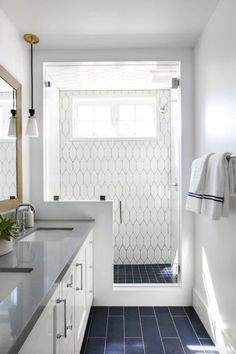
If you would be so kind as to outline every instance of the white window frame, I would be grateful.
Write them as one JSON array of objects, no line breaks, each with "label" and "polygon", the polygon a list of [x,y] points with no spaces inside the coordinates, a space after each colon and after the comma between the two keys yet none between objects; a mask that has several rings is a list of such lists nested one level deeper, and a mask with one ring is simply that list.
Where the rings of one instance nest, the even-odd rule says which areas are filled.
[{"label": "white window frame", "polygon": [[[68,112],[70,116],[70,141],[117,141],[128,140],[155,141],[159,139],[160,126],[159,123],[159,112],[157,108],[158,103],[157,98],[155,94],[142,95],[137,95],[133,94],[122,96],[108,94],[98,95],[81,95],[71,95],[70,100],[69,110]],[[135,106],[139,105],[143,105],[148,99],[152,102],[152,106],[154,110],[154,117],[156,117],[154,124],[156,132],[155,136],[140,137],[130,136],[117,136],[91,137],[75,137],[73,133],[73,126],[74,112],[75,108],[74,105],[74,101],[79,100],[83,102],[81,104],[87,105],[91,104],[92,106],[97,99],[98,103],[96,104],[106,105],[110,105],[111,109],[111,120],[112,127],[118,128],[118,123],[119,107],[126,104],[130,105],[134,104]]]}]

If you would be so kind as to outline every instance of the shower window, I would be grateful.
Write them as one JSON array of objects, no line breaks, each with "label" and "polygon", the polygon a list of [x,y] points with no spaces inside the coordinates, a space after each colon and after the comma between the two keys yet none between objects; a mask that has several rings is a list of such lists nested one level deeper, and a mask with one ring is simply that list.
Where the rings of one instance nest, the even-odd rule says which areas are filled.
[{"label": "shower window", "polygon": [[157,120],[156,107],[157,101],[155,96],[153,97],[125,97],[120,98],[114,97],[96,98],[98,97],[90,98],[77,97],[72,99],[73,112],[72,117],[72,139],[111,138],[153,138],[157,137]]}]

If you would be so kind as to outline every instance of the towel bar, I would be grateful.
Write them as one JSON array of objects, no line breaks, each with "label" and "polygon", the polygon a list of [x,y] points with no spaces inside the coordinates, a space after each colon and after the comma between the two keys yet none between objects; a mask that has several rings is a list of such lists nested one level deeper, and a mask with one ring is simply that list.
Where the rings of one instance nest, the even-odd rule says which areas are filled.
[{"label": "towel bar", "polygon": [[229,155],[228,157],[227,155],[227,160],[233,159],[236,158],[236,155]]}]

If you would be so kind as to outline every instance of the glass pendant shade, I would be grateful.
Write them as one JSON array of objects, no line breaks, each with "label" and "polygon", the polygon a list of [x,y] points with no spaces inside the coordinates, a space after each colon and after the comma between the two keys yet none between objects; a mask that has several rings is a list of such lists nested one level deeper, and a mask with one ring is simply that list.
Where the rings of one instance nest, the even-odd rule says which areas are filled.
[{"label": "glass pendant shade", "polygon": [[30,137],[38,137],[39,135],[37,121],[35,117],[33,116],[29,116],[27,123],[26,131],[26,135]]},{"label": "glass pendant shade", "polygon": [[16,116],[12,115],[10,118],[10,121],[8,131],[8,136],[11,137],[16,137]]}]

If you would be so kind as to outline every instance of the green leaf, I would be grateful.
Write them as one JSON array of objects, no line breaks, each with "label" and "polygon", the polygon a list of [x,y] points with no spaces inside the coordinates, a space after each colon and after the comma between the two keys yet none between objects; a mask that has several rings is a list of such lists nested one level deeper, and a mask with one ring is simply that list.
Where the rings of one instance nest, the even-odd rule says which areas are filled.
[{"label": "green leaf", "polygon": [[0,239],[10,241],[11,238],[15,238],[17,232],[16,225],[15,221],[6,217],[2,215],[0,215]]}]

